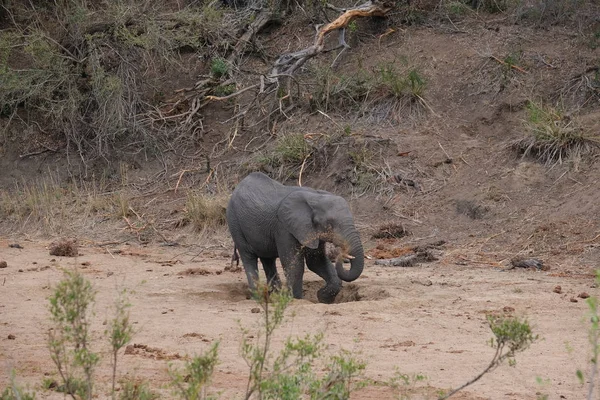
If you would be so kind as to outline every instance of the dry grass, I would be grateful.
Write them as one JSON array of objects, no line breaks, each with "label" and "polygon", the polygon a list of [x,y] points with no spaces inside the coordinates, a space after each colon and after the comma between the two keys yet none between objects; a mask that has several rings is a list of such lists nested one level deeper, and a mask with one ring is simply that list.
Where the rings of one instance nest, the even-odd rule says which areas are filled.
[{"label": "dry grass", "polygon": [[512,147],[521,153],[524,157],[530,156],[550,166],[561,163],[568,159],[578,158],[600,151],[600,135],[587,132],[579,126],[576,119],[558,108],[532,102],[527,105],[527,118],[524,122],[526,136],[513,143]]},{"label": "dry grass", "polygon": [[226,214],[225,214],[228,197],[221,195],[210,195],[198,192],[188,192],[184,214],[185,216],[182,225],[190,224],[196,232],[201,232],[208,228],[214,228],[226,225]]}]

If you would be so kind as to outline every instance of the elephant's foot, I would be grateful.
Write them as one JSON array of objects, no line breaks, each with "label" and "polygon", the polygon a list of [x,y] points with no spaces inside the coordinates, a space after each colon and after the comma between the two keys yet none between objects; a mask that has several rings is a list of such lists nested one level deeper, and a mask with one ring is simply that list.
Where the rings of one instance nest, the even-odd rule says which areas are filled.
[{"label": "elephant's foot", "polygon": [[327,285],[317,291],[317,297],[319,302],[327,304],[332,304],[334,301],[337,295],[341,289],[341,285],[331,285],[327,284]]}]

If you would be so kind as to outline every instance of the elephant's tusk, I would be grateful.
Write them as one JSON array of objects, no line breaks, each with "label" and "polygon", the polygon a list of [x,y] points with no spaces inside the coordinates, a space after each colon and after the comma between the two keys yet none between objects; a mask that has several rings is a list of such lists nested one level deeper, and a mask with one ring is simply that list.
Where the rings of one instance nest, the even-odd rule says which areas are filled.
[{"label": "elephant's tusk", "polygon": [[344,255],[343,257],[347,259],[351,260],[355,259],[355,257],[350,255]]}]

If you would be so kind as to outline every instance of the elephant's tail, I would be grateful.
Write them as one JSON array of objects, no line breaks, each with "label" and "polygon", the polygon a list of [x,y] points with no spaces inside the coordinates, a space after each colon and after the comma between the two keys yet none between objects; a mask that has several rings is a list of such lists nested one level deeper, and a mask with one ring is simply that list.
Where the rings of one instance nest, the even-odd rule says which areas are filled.
[{"label": "elephant's tail", "polygon": [[231,265],[233,268],[234,261],[236,264],[236,266],[239,266],[240,257],[237,249],[237,247],[234,243],[234,248],[231,261]]}]

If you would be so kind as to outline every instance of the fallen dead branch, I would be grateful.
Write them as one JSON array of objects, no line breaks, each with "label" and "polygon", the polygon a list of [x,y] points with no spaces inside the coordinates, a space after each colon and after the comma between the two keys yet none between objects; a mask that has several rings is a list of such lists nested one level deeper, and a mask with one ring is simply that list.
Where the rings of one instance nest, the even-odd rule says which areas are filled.
[{"label": "fallen dead branch", "polygon": [[[349,47],[345,40],[345,29],[354,19],[375,16],[385,16],[395,7],[395,3],[389,0],[370,0],[355,7],[344,9],[332,8],[342,13],[331,22],[320,27],[317,31],[313,44],[304,49],[280,55],[274,62],[267,73],[261,75],[260,82],[251,85],[224,96],[215,95],[216,89],[238,84],[232,77],[223,82],[210,78],[200,80],[193,87],[182,89],[177,93],[178,99],[168,106],[168,111],[163,111],[157,119],[163,121],[167,118],[171,118],[173,113],[180,109],[182,104],[187,104],[187,111],[183,112],[177,111],[177,115],[182,121],[183,126],[189,125],[202,108],[211,102],[235,99],[254,90],[254,98],[243,106],[237,105],[235,115],[228,120],[243,120],[248,115],[256,115],[248,112],[252,109],[261,111],[257,124],[265,122],[270,125],[273,115],[285,115],[295,107],[291,85],[295,82],[294,75],[308,60],[320,54],[340,49],[345,50]],[[231,66],[236,66],[250,44],[255,40],[255,36],[271,21],[278,17],[278,11],[268,6],[254,15],[253,21],[238,39],[226,62]],[[326,37],[333,32],[338,32],[338,44],[329,50],[325,48]],[[231,68],[230,75],[234,72],[235,68]],[[299,98],[300,93],[298,81],[297,83]],[[391,34],[393,30],[386,33]]]}]

